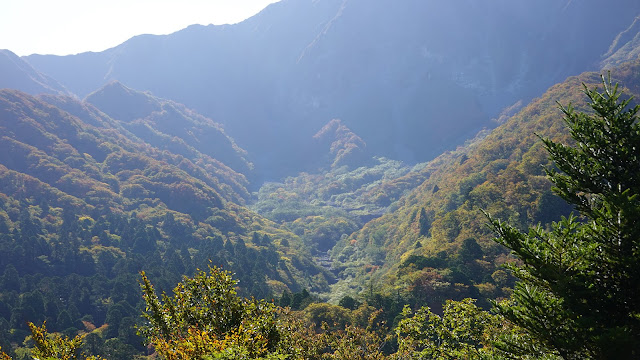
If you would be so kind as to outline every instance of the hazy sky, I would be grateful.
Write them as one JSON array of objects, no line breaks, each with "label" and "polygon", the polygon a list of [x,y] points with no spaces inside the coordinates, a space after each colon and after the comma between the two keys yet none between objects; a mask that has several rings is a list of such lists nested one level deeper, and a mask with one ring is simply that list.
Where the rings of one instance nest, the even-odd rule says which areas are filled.
[{"label": "hazy sky", "polygon": [[88,51],[101,51],[115,46],[136,35],[143,34],[169,34],[193,24],[218,24],[237,23],[257,13],[269,4],[279,0],[101,0],[0,0],[0,49],[8,49],[21,56],[28,55],[33,53],[65,55]]}]

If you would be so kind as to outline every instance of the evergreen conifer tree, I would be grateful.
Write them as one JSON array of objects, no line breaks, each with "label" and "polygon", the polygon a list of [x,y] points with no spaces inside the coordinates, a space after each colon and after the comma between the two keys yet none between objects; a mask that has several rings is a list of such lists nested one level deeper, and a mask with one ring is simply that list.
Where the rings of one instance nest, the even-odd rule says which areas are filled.
[{"label": "evergreen conifer tree", "polygon": [[538,345],[526,344],[520,339],[506,339],[497,345],[513,355],[530,355],[544,346],[552,353],[566,359],[605,358],[628,359],[640,357],[640,128],[638,122],[639,106],[631,107],[631,98],[624,99],[617,85],[612,85],[610,77],[602,80],[604,87],[602,92],[584,86],[584,91],[590,102],[592,113],[577,112],[572,105],[561,108],[574,143],[570,145],[556,143],[548,139],[542,140],[556,166],[546,171],[554,185],[554,191],[580,213],[580,217],[572,216],[552,225],[551,231],[545,231],[539,225],[525,233],[491,218],[491,223],[498,236],[497,241],[511,249],[521,261],[521,265],[511,267],[519,279],[510,301],[497,304],[498,311],[515,324],[525,329]]}]

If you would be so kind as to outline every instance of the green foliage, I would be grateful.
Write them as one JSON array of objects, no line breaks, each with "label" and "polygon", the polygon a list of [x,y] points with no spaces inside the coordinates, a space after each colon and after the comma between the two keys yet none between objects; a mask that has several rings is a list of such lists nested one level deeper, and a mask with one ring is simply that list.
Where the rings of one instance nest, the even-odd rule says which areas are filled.
[{"label": "green foliage", "polygon": [[331,165],[332,168],[341,166],[358,165],[366,160],[366,143],[358,136],[354,133],[338,119],[333,119],[312,137],[317,141],[329,145],[329,152],[333,157]]},{"label": "green foliage", "polygon": [[[0,98],[0,224],[0,320],[8,323],[0,342],[5,349],[7,343],[21,344],[29,332],[26,323],[46,321],[51,330],[73,337],[80,332],[98,332],[101,340],[99,354],[110,357],[143,352],[139,338],[126,329],[127,324],[139,322],[135,308],[142,305],[135,276],[143,269],[153,276],[161,288],[168,288],[186,274],[193,274],[195,268],[207,266],[210,262],[235,272],[240,280],[237,292],[264,298],[287,291],[327,291],[332,274],[314,263],[310,253],[298,236],[244,207],[248,195],[246,178],[207,154],[217,151],[218,146],[235,154],[229,139],[214,145],[209,141],[200,142],[197,147],[172,146],[153,137],[134,136],[122,119],[110,118],[87,102],[50,96],[36,98],[13,90],[1,90]],[[195,137],[213,135],[226,137],[214,123],[174,103],[151,98],[163,112],[152,117],[175,140],[191,131]],[[187,132],[171,121],[189,117]],[[242,168],[251,165],[236,157]],[[259,234],[259,242],[252,241],[254,233]],[[198,126],[204,127],[202,134],[195,131]]]},{"label": "green foliage", "polygon": [[99,357],[82,355],[80,353],[80,347],[82,343],[82,338],[79,336],[71,339],[57,335],[48,334],[44,324],[40,327],[35,326],[33,323],[29,323],[29,327],[31,331],[32,337],[35,347],[32,351],[33,357],[37,359],[73,360],[78,359],[95,360],[99,360]]},{"label": "green foliage", "polygon": [[383,293],[392,294],[398,291],[410,305],[426,305],[438,311],[445,299],[461,300],[466,297],[478,298],[478,305],[488,308],[490,300],[509,296],[514,279],[502,277],[499,284],[492,276],[511,257],[504,247],[492,241],[493,233],[486,225],[486,218],[479,209],[484,209],[498,217],[509,220],[516,228],[524,228],[532,223],[542,222],[543,228],[571,212],[571,208],[562,200],[552,196],[551,183],[544,175],[543,165],[551,164],[536,134],[565,142],[569,139],[567,131],[558,120],[555,111],[557,101],[568,101],[581,105],[579,82],[594,83],[596,76],[588,73],[556,85],[517,114],[489,133],[484,133],[456,150],[442,155],[429,163],[417,172],[423,183],[398,201],[393,210],[366,224],[357,232],[340,240],[331,252],[334,268],[340,271],[339,282],[332,288],[341,290],[332,300],[336,301],[347,292],[366,292],[369,283],[375,283]]},{"label": "green foliage", "polygon": [[[242,207],[249,197],[245,153],[213,122],[179,105],[114,84],[91,96],[89,100],[113,117],[107,116],[88,102],[52,97],[35,98],[14,91],[0,90],[0,270],[0,344],[21,344],[27,333],[26,321],[45,321],[57,334],[46,334],[45,328],[30,327],[38,358],[76,358],[80,347],[109,358],[130,358],[144,349],[133,331],[141,303],[134,275],[144,269],[161,289],[169,288],[187,273],[171,295],[158,295],[144,273],[142,283],[146,323],[139,328],[164,359],[210,358],[215,359],[384,359],[396,350],[388,330],[400,321],[397,358],[534,357],[626,357],[638,355],[638,251],[638,144],[640,140],[635,108],[607,83],[604,95],[587,89],[595,116],[585,115],[570,106],[563,110],[575,146],[558,145],[569,141],[550,110],[555,100],[574,102],[576,77],[558,85],[499,128],[412,170],[403,163],[383,158],[365,159],[364,142],[338,121],[332,121],[317,137],[330,136],[331,168],[326,172],[289,177],[281,184],[265,184],[255,207],[265,218]],[[513,269],[520,280],[509,301],[498,303],[499,315],[484,312],[470,301],[442,303],[446,300],[476,296],[480,306],[511,293],[512,278],[498,267],[511,259],[504,249],[491,241],[480,207],[510,222],[512,227],[493,222],[505,243],[524,261]],[[583,218],[570,216],[550,224],[571,210],[564,201],[550,196],[551,186],[539,164],[550,165],[534,132],[546,138],[543,142],[558,166],[547,171],[562,198],[577,207]],[[327,292],[334,272],[341,278],[331,295],[341,305],[313,304],[316,292]],[[265,301],[239,297],[250,294],[264,298],[281,293],[280,305],[292,307],[284,311]],[[401,321],[402,307],[406,304],[430,306]],[[237,273],[238,280],[212,266],[207,274],[194,268],[216,264]],[[636,79],[637,64],[619,70],[628,79]],[[524,234],[516,230],[538,221],[541,225]],[[88,333],[82,346],[77,333]],[[19,347],[14,353],[24,355],[29,351]],[[361,299],[343,296],[360,292]],[[586,74],[581,81],[590,82],[593,76]]]},{"label": "green foliage", "polygon": [[215,268],[210,268],[208,273],[201,271],[192,278],[186,278],[173,290],[174,298],[163,295],[161,301],[157,296],[145,273],[143,271],[141,287],[143,291],[143,297],[148,307],[144,317],[149,321],[150,325],[141,328],[141,333],[147,337],[158,336],[167,338],[184,336],[189,328],[194,326],[215,329],[217,335],[223,334],[238,326],[241,320],[241,302],[236,293],[234,287],[238,281],[233,280],[230,274]]},{"label": "green foliage", "polygon": [[304,310],[304,312],[310,322],[316,325],[319,330],[324,322],[329,329],[344,329],[347,325],[352,323],[351,318],[351,314],[349,310],[341,306],[324,303],[316,303],[308,305]]},{"label": "green foliage", "polygon": [[500,328],[501,324],[500,318],[485,311],[475,305],[471,299],[465,299],[459,302],[447,301],[442,316],[435,314],[426,306],[413,313],[407,305],[402,314],[404,318],[398,325],[396,331],[399,341],[398,353],[405,359],[477,359],[487,357],[493,354],[494,350],[489,341]]},{"label": "green foliage", "polygon": [[[229,273],[210,266],[208,273],[201,271],[191,278],[184,278],[173,291],[173,297],[163,294],[160,298],[143,272],[141,285],[146,306],[144,316],[148,324],[139,329],[162,359],[355,359],[384,359],[384,354],[380,351],[383,340],[380,326],[375,327],[376,311],[370,314],[367,329],[347,324],[356,313],[335,305],[323,304],[313,304],[306,308],[303,315],[291,313],[288,309],[278,309],[273,304],[260,300],[241,298],[237,296],[234,287],[236,283]],[[332,322],[331,332],[327,322]]]},{"label": "green foliage", "polygon": [[406,191],[419,183],[420,179],[412,169],[400,162],[384,158],[375,158],[373,164],[352,169],[345,166],[333,168],[318,174],[301,173],[296,177],[289,177],[282,183],[267,183],[259,190],[257,203],[252,206],[256,211],[274,221],[287,223],[291,230],[302,237],[305,242],[319,251],[325,252],[334,246],[343,234],[349,235],[360,228],[362,222],[379,216]]},{"label": "green foliage", "polygon": [[347,295],[340,299],[339,304],[341,307],[353,310],[355,310],[360,304],[357,300],[350,296]]},{"label": "green foliage", "polygon": [[[166,359],[193,358],[214,354],[218,351],[237,347],[244,348],[251,357],[261,356],[275,349],[280,336],[276,327],[275,306],[262,300],[244,299],[238,297],[234,288],[236,282],[229,273],[210,266],[208,273],[201,271],[191,278],[185,277],[173,291],[173,297],[163,294],[161,299],[157,296],[153,287],[143,272],[141,285],[146,306],[144,316],[149,324],[140,328],[140,332],[156,349],[161,356]],[[191,341],[200,346],[191,347]]]},{"label": "green foliage", "polygon": [[[640,106],[630,107],[632,98],[623,99],[618,87],[602,77],[603,90],[590,89],[584,84],[584,91],[590,101],[591,113],[578,112],[571,106],[562,109],[565,121],[575,142],[573,146],[542,139],[556,167],[546,171],[555,186],[554,191],[566,201],[574,205],[585,221],[571,216],[553,225],[550,232],[536,226],[525,233],[494,219],[492,224],[498,236],[497,241],[512,250],[523,264],[511,266],[520,282],[513,291],[512,302],[498,304],[497,309],[508,319],[525,330],[553,353],[567,359],[600,358],[636,358],[640,353],[640,303],[637,295],[640,290],[640,273],[637,265],[640,260],[640,233],[637,225],[640,221],[640,183],[637,178],[640,171],[640,127],[637,116]],[[529,350],[506,340],[506,349],[516,355],[524,355]]]},{"label": "green foliage", "polygon": [[360,327],[352,326],[347,326],[345,329],[327,333],[324,340],[329,349],[322,359],[350,360],[354,359],[363,360],[383,360],[389,357],[383,351],[386,344],[390,339],[379,332],[374,330],[370,327],[365,329]]}]

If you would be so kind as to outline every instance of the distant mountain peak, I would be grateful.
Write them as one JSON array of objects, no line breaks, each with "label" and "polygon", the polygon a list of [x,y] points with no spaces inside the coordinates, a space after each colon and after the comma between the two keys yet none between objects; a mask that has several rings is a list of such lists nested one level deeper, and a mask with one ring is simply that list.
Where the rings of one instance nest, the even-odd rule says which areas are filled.
[{"label": "distant mountain peak", "polygon": [[110,116],[121,121],[129,122],[139,118],[144,117],[153,112],[161,110],[160,104],[152,95],[134,90],[117,81],[111,81],[100,89],[88,95],[84,100],[94,105],[104,111]]}]

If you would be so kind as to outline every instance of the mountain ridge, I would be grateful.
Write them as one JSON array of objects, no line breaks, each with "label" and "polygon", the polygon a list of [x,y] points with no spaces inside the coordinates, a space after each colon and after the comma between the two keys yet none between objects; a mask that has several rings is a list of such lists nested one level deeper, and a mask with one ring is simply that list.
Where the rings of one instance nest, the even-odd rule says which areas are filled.
[{"label": "mountain ridge", "polygon": [[32,66],[12,52],[8,50],[4,50],[0,49],[0,88],[13,88],[34,94],[39,93],[47,93],[61,95],[71,95],[72,93],[54,79],[35,70]]},{"label": "mountain ridge", "polygon": [[[124,127],[139,137],[161,148],[170,149],[191,158],[195,162],[201,154],[220,161],[220,166],[228,166],[247,177],[251,177],[253,164],[247,160],[248,155],[246,151],[238,146],[233,139],[228,136],[221,125],[197,113],[181,104],[131,89],[116,81],[113,81],[88,95],[84,100],[93,105],[114,119],[122,122]],[[250,184],[245,179],[245,187]]]},{"label": "mountain ridge", "polygon": [[[289,0],[273,4],[257,15],[238,24],[223,26],[194,26],[167,36],[139,36],[103,53],[87,53],[69,57],[33,55],[25,58],[29,63],[80,93],[85,94],[114,79],[130,87],[183,103],[201,113],[224,124],[227,132],[254,157],[254,163],[262,179],[278,179],[306,169],[303,154],[311,150],[306,140],[330,119],[339,118],[365,141],[376,155],[414,163],[426,161],[462,142],[484,128],[493,126],[490,120],[516,101],[527,101],[554,83],[587,70],[598,70],[601,59],[619,33],[623,32],[640,12],[640,3],[624,0],[609,3],[608,10],[612,15],[603,19],[596,2],[560,2],[547,0],[533,3],[490,2],[484,3],[405,0],[401,2],[348,0]],[[602,23],[601,31],[593,32],[587,41],[584,36],[595,22]]]},{"label": "mountain ridge", "polygon": [[[105,52],[63,57],[35,55],[0,63],[0,68],[26,75],[18,81],[35,94],[0,88],[0,254],[0,344],[22,344],[27,334],[26,321],[46,322],[53,330],[73,337],[85,328],[96,341],[106,341],[134,354],[146,351],[131,330],[139,317],[138,271],[145,270],[161,290],[170,289],[183,276],[213,264],[235,273],[239,294],[280,300],[279,305],[301,304],[320,299],[358,309],[359,314],[381,308],[379,319],[394,327],[405,304],[430,307],[439,314],[446,299],[476,298],[481,308],[510,295],[515,279],[500,266],[514,259],[493,240],[483,210],[522,229],[537,223],[544,227],[573,210],[555,196],[541,166],[551,166],[538,135],[570,143],[557,103],[586,109],[581,84],[600,85],[599,73],[582,71],[609,69],[628,95],[640,96],[639,23],[640,2],[623,0],[608,3],[609,16],[604,16],[597,0],[541,2],[412,0],[284,0],[242,23],[222,26],[192,26],[168,36],[141,35]],[[35,70],[30,62],[63,76],[63,84],[83,93],[83,100]],[[348,311],[331,304],[320,304],[305,315],[320,318],[330,311]]]}]

